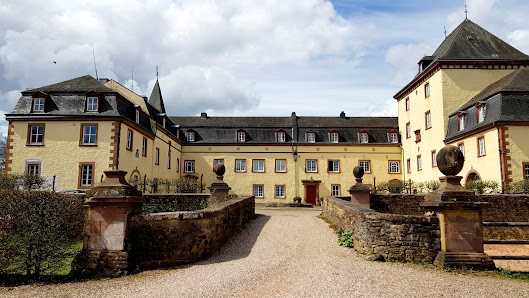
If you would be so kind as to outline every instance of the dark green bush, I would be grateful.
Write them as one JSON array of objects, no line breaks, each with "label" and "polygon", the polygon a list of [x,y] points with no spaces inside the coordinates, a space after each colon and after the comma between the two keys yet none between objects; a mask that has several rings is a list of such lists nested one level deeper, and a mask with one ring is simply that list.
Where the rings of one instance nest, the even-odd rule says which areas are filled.
[{"label": "dark green bush", "polygon": [[409,183],[398,180],[394,180],[394,181],[379,183],[376,188],[378,193],[403,193],[408,188],[408,184]]},{"label": "dark green bush", "polygon": [[52,192],[36,191],[16,191],[0,190],[0,274],[21,274],[31,278],[37,278],[42,275],[48,275],[64,273],[64,268],[70,265],[64,263],[69,260],[79,251],[79,242],[81,241],[84,222],[83,200],[82,196],[60,194]]},{"label": "dark green bush", "polygon": [[529,180],[520,180],[522,181],[513,182],[507,185],[506,189],[506,193],[515,194],[529,194]]},{"label": "dark green bush", "polygon": [[176,179],[147,178],[144,184],[144,180],[137,181],[132,177],[127,181],[137,189],[145,193],[202,193],[204,189],[203,185],[198,179],[194,178],[183,177]]},{"label": "dark green bush", "polygon": [[501,189],[499,183],[495,181],[490,181],[485,180],[481,181],[469,181],[465,184],[465,188],[476,192],[480,194],[496,193],[500,193]]},{"label": "dark green bush", "polygon": [[0,189],[9,190],[13,190],[24,189],[29,190],[35,188],[39,188],[42,186],[43,180],[40,176],[36,175],[22,174],[12,174],[0,173]]},{"label": "dark green bush", "polygon": [[339,245],[345,247],[351,248],[354,247],[353,234],[353,232],[352,231],[348,231],[346,232],[342,229],[341,228],[335,231],[335,232],[338,236],[339,237],[338,242]]}]

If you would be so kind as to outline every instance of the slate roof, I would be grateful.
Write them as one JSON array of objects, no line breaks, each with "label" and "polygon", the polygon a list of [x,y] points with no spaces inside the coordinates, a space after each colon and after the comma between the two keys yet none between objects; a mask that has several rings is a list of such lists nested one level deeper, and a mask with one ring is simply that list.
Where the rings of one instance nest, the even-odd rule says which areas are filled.
[{"label": "slate roof", "polygon": [[40,91],[47,93],[53,92],[72,93],[80,92],[84,92],[84,93],[93,91],[94,92],[103,93],[116,92],[111,89],[105,86],[100,82],[88,74],[80,77],[65,81],[41,87],[23,91],[22,94],[31,94]]},{"label": "slate roof", "polygon": [[153,107],[160,113],[166,113],[165,108],[161,91],[158,80],[157,79],[149,99],[148,103]]}]

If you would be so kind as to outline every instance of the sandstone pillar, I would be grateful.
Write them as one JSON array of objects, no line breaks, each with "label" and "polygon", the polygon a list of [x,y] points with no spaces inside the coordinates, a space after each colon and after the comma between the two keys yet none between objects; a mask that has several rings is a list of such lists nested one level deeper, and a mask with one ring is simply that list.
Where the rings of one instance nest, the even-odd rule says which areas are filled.
[{"label": "sandstone pillar", "polygon": [[371,189],[369,186],[362,184],[362,178],[364,174],[364,170],[363,167],[357,166],[353,169],[353,173],[356,178],[356,184],[350,187],[349,192],[351,195],[351,203],[363,207],[371,209],[370,196]]},{"label": "sandstone pillar", "polygon": [[73,274],[84,276],[118,276],[127,273],[129,266],[128,254],[126,250],[125,243],[128,215],[141,208],[143,201],[141,193],[128,184],[125,179],[126,171],[113,170],[104,172],[106,176],[105,180],[99,185],[87,191],[85,205],[87,209],[82,252],[77,256],[73,263]]},{"label": "sandstone pillar", "polygon": [[215,172],[217,176],[217,181],[212,184],[208,189],[210,190],[210,196],[208,199],[208,205],[219,203],[224,201],[225,197],[229,195],[228,194],[231,189],[223,180],[223,175],[225,172],[225,166],[222,164],[217,164],[215,168]]}]

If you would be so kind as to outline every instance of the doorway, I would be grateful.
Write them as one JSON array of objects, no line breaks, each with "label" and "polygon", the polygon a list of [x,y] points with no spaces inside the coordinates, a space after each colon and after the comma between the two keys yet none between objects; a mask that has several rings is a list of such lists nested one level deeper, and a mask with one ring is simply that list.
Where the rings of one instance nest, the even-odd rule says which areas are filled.
[{"label": "doorway", "polygon": [[304,195],[305,193],[304,201],[308,204],[316,205],[319,195],[319,185],[321,181],[319,180],[302,180],[302,182],[304,186]]}]

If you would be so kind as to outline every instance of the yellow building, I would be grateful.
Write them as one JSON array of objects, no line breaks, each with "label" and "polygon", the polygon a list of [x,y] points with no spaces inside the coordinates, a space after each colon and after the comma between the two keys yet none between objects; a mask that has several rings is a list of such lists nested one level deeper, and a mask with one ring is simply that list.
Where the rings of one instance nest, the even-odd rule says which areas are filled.
[{"label": "yellow building", "polygon": [[[403,158],[405,165],[402,179],[410,179],[417,182],[433,180],[437,180],[441,173],[437,170],[436,153],[447,144],[459,145],[465,152],[466,160],[462,174],[466,181],[479,178],[501,182],[512,181],[507,174],[502,174],[502,168],[508,172],[510,168],[505,166],[505,162],[500,163],[500,159],[511,158],[498,153],[501,148],[505,149],[505,134],[501,129],[506,123],[488,122],[493,116],[486,114],[487,126],[480,124],[477,130],[470,123],[476,121],[475,110],[468,112],[469,105],[488,105],[480,102],[489,99],[484,95],[478,96],[481,92],[522,67],[529,65],[529,57],[469,20],[465,20],[444,40],[432,56],[425,56],[419,63],[419,72],[412,81],[395,95],[398,102],[399,126],[402,136]],[[457,123],[453,115],[457,112],[461,115],[468,113],[468,117],[463,119],[467,127],[454,127]],[[521,160],[526,161],[524,153],[517,154],[521,159],[513,162],[512,170],[521,169]],[[478,142],[487,148],[488,154],[479,153]],[[493,96],[495,92],[488,92],[487,96]],[[509,143],[519,144],[519,139]]]}]

